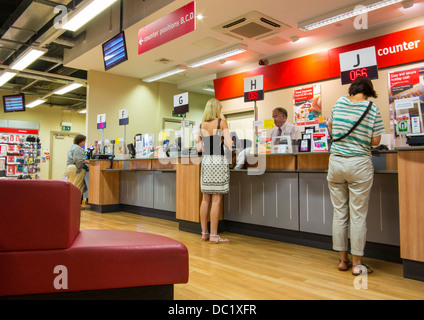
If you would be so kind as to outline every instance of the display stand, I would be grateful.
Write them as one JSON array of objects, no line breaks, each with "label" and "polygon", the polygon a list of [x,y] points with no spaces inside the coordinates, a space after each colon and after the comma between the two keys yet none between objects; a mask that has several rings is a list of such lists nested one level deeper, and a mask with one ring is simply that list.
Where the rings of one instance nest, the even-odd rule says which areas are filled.
[{"label": "display stand", "polygon": [[11,134],[6,135],[0,135],[0,178],[36,180],[40,179],[39,175],[40,171],[39,162],[40,164],[40,154],[41,146],[39,138],[35,136],[30,136]]}]

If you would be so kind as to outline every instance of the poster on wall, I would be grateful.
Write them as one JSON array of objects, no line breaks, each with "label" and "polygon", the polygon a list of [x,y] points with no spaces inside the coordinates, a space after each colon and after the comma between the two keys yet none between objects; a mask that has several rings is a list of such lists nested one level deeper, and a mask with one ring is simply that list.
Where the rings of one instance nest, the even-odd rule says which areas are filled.
[{"label": "poster on wall", "polygon": [[390,121],[396,136],[400,134],[424,134],[424,66],[421,67],[395,71],[389,73],[389,99]]},{"label": "poster on wall", "polygon": [[295,122],[296,126],[306,126],[317,125],[319,124],[319,120],[322,114],[321,103],[321,88],[320,84],[316,84],[298,89],[294,89],[293,94],[293,103]]}]

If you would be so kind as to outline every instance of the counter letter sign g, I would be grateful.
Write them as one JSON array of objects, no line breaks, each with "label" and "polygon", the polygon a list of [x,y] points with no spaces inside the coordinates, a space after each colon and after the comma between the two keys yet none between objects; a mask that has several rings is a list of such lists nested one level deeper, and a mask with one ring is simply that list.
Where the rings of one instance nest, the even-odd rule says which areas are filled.
[{"label": "counter letter sign g", "polygon": [[54,288],[57,290],[68,290],[68,270],[65,266],[61,265],[54,267],[54,274],[59,274],[55,277],[54,282]]}]

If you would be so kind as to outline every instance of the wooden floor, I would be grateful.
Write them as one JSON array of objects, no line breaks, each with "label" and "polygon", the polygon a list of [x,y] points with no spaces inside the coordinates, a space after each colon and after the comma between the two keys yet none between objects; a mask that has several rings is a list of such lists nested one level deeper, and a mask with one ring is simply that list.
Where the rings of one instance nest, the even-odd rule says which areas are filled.
[{"label": "wooden floor", "polygon": [[105,214],[101,214],[87,210],[82,210],[81,229],[116,229],[152,233],[167,236],[185,244],[189,252],[190,266],[189,283],[175,285],[175,300],[323,300],[332,299],[341,300],[362,299],[380,300],[403,299],[411,300],[424,299],[424,282],[403,278],[401,264],[371,259],[363,260],[375,268],[375,272],[367,276],[366,281],[359,282],[368,289],[356,289],[354,283],[356,278],[349,272],[341,272],[337,270],[337,253],[329,251],[281,242],[228,233],[221,234],[232,241],[228,244],[214,245],[200,241],[200,235],[179,231],[177,222],[146,217],[122,212]]}]

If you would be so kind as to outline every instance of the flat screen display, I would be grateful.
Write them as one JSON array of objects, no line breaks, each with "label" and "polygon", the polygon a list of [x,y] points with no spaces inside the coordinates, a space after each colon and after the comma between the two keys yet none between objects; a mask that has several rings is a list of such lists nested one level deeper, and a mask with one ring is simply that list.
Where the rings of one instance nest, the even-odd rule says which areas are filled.
[{"label": "flat screen display", "polygon": [[128,60],[128,56],[127,51],[124,32],[117,35],[102,45],[103,50],[103,54],[105,69],[106,71],[127,60]]},{"label": "flat screen display", "polygon": [[17,95],[3,96],[3,100],[4,110],[5,113],[17,112],[21,112],[26,111],[25,101],[25,97],[24,94],[21,94]]}]

